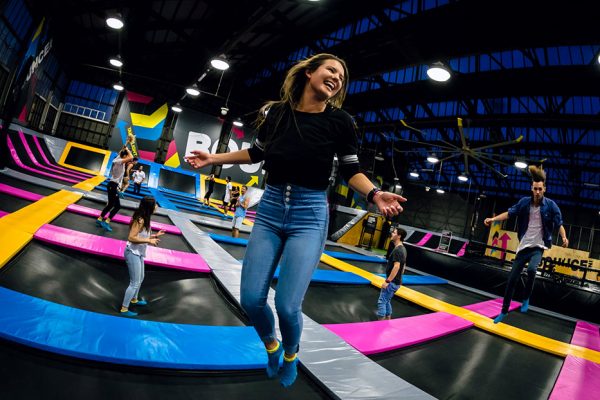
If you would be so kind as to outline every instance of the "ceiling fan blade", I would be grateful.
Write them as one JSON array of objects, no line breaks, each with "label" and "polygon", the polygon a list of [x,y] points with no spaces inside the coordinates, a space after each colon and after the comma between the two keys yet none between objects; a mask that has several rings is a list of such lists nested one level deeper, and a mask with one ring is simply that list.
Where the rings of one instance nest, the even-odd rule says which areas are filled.
[{"label": "ceiling fan blade", "polygon": [[487,154],[483,153],[476,153],[473,157],[477,159],[478,158],[483,158],[487,160],[499,163],[505,166],[512,166],[512,164],[504,162],[505,161],[498,160],[488,156]]},{"label": "ceiling fan blade", "polygon": [[508,175],[503,174],[491,165],[480,158],[473,158],[477,161],[486,166],[496,173],[498,175],[502,177],[503,178],[507,178]]},{"label": "ceiling fan blade", "polygon": [[523,137],[523,134],[516,139],[499,143],[498,143],[471,149],[474,151],[479,151],[485,149],[494,148],[513,144],[517,144],[522,141]]},{"label": "ceiling fan blade", "polygon": [[469,169],[468,156],[466,153],[463,153],[464,161],[464,171],[462,172],[469,173]]}]

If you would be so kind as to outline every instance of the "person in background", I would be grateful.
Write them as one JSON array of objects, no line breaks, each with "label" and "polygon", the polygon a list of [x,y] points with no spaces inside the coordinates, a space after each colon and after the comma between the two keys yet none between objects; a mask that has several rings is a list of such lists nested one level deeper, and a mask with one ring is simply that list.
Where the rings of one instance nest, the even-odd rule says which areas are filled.
[{"label": "person in background", "polygon": [[[302,330],[302,303],[313,273],[319,262],[327,235],[328,219],[327,190],[333,160],[336,153],[340,163],[340,172],[354,190],[367,197],[368,201],[376,204],[384,216],[396,215],[403,210],[399,202],[407,201],[402,196],[377,189],[359,169],[357,131],[353,118],[341,108],[348,87],[348,70],[343,60],[331,54],[317,54],[294,65],[288,71],[281,89],[281,100],[267,102],[259,113],[257,138],[251,148],[227,153],[211,154],[196,150],[186,159],[195,169],[210,165],[235,164],[252,164],[264,160],[264,169],[268,172],[267,185],[259,205],[243,263],[241,283],[241,304],[265,346],[268,358],[266,374],[271,378],[278,377],[282,386],[287,387],[293,384],[297,376],[298,353]],[[281,267],[276,290],[275,301],[282,341],[277,338],[273,312],[267,301],[271,283],[278,263]]]},{"label": "person in background", "polygon": [[393,245],[393,249],[387,259],[386,276],[385,282],[382,284],[379,298],[377,304],[377,315],[379,320],[391,320],[392,311],[391,300],[396,292],[400,287],[402,283],[402,278],[406,263],[407,254],[406,249],[402,243],[407,234],[404,229],[394,226],[391,230],[391,242]]},{"label": "person in background", "polygon": [[138,170],[134,171],[133,174],[134,189],[133,190],[134,194],[135,194],[139,195],[141,190],[141,186],[146,177],[142,165],[139,165]]},{"label": "person in background", "polygon": [[236,238],[239,237],[239,231],[241,227],[243,221],[246,215],[246,211],[248,207],[250,200],[246,195],[247,190],[247,186],[243,185],[241,189],[241,195],[237,201],[237,206],[234,213],[232,228],[232,237]]},{"label": "person in background", "polygon": [[225,180],[226,182],[225,189],[225,193],[222,200],[224,213],[226,216],[228,212],[228,206],[231,199],[231,189],[232,191],[231,177],[227,176]]},{"label": "person in background", "polygon": [[561,211],[555,202],[544,196],[546,189],[545,183],[546,175],[543,168],[531,165],[529,169],[532,179],[531,196],[524,197],[516,204],[510,207],[508,211],[494,217],[485,219],[484,224],[489,227],[493,222],[506,220],[511,216],[517,216],[519,245],[517,251],[507,283],[501,313],[494,319],[494,323],[499,323],[507,316],[517,281],[525,265],[528,264],[527,271],[527,280],[524,297],[521,307],[521,312],[527,312],[532,292],[537,269],[542,259],[543,251],[552,247],[552,232],[557,228],[562,241],[562,247],[568,247],[568,242],[563,224]]},{"label": "person in background", "polygon": [[137,316],[137,313],[129,310],[130,304],[141,306],[147,305],[147,301],[139,298],[139,291],[144,278],[144,259],[146,255],[146,249],[148,244],[157,246],[164,231],[160,230],[156,234],[152,234],[150,226],[151,222],[151,216],[155,212],[157,205],[155,199],[151,196],[146,196],[141,200],[137,209],[133,214],[129,228],[128,240],[126,246],[124,254],[130,277],[130,282],[125,292],[121,308],[120,309],[120,314],[126,316]]},{"label": "person in background", "polygon": [[97,226],[104,228],[107,232],[112,232],[112,229],[109,224],[111,219],[115,216],[121,207],[120,202],[119,190],[118,189],[122,181],[125,171],[126,164],[132,160],[133,156],[127,147],[124,147],[116,158],[112,162],[110,181],[107,186],[107,194],[108,202],[105,208],[102,210],[100,215],[96,222]]},{"label": "person in background", "polygon": [[233,212],[235,212],[238,201],[240,194],[240,190],[238,186],[233,186],[231,193],[231,197],[229,205],[229,210]]},{"label": "person in background", "polygon": [[206,179],[208,186],[206,193],[204,197],[204,203],[206,206],[210,206],[210,198],[214,190],[215,180],[214,174],[210,174]]}]

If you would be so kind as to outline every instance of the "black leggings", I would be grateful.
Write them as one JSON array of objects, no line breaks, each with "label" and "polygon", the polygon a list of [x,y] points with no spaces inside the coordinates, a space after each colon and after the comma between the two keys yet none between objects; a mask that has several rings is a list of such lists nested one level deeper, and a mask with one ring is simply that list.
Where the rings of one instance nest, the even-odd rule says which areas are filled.
[{"label": "black leggings", "polygon": [[101,218],[105,218],[106,213],[110,211],[109,218],[112,219],[117,213],[121,207],[120,202],[118,191],[118,185],[116,182],[110,181],[107,186],[108,198],[108,203],[106,207],[102,210],[101,214]]}]

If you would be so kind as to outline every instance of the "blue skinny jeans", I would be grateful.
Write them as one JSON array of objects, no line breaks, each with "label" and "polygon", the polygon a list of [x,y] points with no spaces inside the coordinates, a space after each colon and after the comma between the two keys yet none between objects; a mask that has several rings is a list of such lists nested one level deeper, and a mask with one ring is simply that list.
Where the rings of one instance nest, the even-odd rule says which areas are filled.
[{"label": "blue skinny jeans", "polygon": [[396,284],[392,282],[388,284],[387,289],[381,289],[379,298],[377,304],[377,316],[382,317],[391,316],[392,312],[391,300],[398,289],[401,286]]},{"label": "blue skinny jeans", "polygon": [[124,254],[129,273],[130,279],[129,287],[126,290],[123,301],[122,306],[128,308],[132,299],[138,298],[139,292],[144,276],[144,257],[135,254],[127,247]]},{"label": "blue skinny jeans", "polygon": [[291,355],[298,352],[303,323],[302,316],[302,303],[313,273],[324,249],[328,225],[328,210],[326,192],[321,190],[315,190],[289,184],[277,186],[267,186],[260,203],[244,259],[241,281],[241,305],[248,315],[262,341],[268,344],[276,339],[274,315],[266,300],[276,267],[280,262],[280,271],[276,289],[275,302],[284,351]]}]

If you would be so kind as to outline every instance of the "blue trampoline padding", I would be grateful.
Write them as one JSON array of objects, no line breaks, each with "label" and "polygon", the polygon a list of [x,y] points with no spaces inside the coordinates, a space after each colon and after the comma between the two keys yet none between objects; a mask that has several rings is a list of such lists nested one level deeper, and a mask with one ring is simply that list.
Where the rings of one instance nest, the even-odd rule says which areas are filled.
[{"label": "blue trampoline padding", "polygon": [[[448,281],[438,277],[432,276],[408,275],[404,275],[402,278],[403,285],[420,285],[443,284],[447,284]],[[377,274],[377,275],[385,278],[385,274]]]},{"label": "blue trampoline padding", "polygon": [[324,251],[324,253],[332,257],[342,260],[363,261],[367,262],[382,263],[386,263],[385,259],[381,257],[372,256],[368,256],[360,254],[352,254],[340,252],[328,251]]},{"label": "blue trampoline padding", "polygon": [[159,190],[152,188],[149,189],[149,190],[151,194],[156,200],[160,207],[173,210],[177,210],[178,208],[163,195]]},{"label": "blue trampoline padding", "polygon": [[267,360],[263,345],[253,327],[224,327],[156,322],[90,312],[54,303],[0,287],[0,337],[32,347],[51,352],[74,357],[118,364],[175,369],[202,370],[235,370],[265,368]]},{"label": "blue trampoline padding", "polygon": [[[366,279],[360,276],[353,273],[341,271],[331,270],[324,270],[318,269],[313,272],[311,282],[325,283],[342,284],[369,284],[370,282]],[[279,266],[275,272],[274,279],[278,279],[279,273]]]},{"label": "blue trampoline padding", "polygon": [[247,246],[248,242],[248,239],[242,238],[236,238],[229,236],[212,233],[209,233],[209,235],[214,241],[218,242],[237,245],[242,246]]}]

